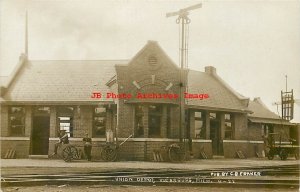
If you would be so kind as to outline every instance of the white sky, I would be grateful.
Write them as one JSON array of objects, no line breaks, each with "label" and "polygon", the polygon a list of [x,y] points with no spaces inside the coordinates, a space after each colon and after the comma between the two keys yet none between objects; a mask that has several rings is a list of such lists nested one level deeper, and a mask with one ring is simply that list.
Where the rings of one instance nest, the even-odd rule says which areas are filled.
[{"label": "white sky", "polygon": [[[40,0],[32,1],[16,0],[1,0],[0,21],[0,75],[9,75],[17,63],[19,55],[24,52],[25,16],[25,10],[28,9],[29,21],[29,60],[57,60],[61,59],[74,60],[130,59],[150,40],[158,41],[161,46],[174,61],[178,63],[179,36],[178,31],[178,26],[175,22],[176,17],[166,18],[164,14],[199,3],[201,1],[149,0],[104,1],[88,0]],[[243,95],[251,98],[260,97],[265,104],[276,113],[276,107],[271,105],[272,102],[280,100],[280,91],[285,89],[285,75],[288,75],[288,89],[293,88],[296,99],[300,99],[300,0],[288,1],[230,1],[202,1],[202,8],[191,11],[189,16],[191,20],[189,42],[189,68],[203,71],[205,66],[211,65],[217,67],[217,73],[232,87]],[[296,109],[295,120],[300,123],[300,105],[295,105]]]}]

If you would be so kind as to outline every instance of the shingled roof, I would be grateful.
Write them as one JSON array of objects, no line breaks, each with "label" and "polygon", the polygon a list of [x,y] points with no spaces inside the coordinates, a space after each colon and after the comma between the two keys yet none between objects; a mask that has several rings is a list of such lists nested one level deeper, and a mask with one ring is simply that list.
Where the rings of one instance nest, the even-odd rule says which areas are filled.
[{"label": "shingled roof", "polygon": [[[89,104],[103,102],[113,102],[113,100],[103,97],[100,99],[91,99],[92,92],[98,92],[105,93],[111,91],[109,86],[115,82],[116,76],[116,70],[115,66],[128,66],[129,61],[125,60],[106,60],[94,61],[90,60],[80,61],[71,60],[67,61],[63,60],[37,61],[28,61],[26,55],[21,55],[19,64],[10,78],[9,82],[4,94],[1,95],[4,102],[33,102],[56,103],[60,104],[70,102],[85,102]],[[207,66],[204,72],[189,70],[188,75],[188,93],[201,93],[210,95],[208,99],[187,99],[186,101],[189,107],[213,110],[218,110],[249,113],[248,107],[249,99],[238,94],[217,75],[215,67]],[[158,46],[157,42],[149,41],[145,47],[153,45]],[[159,50],[166,55],[161,48]]]},{"label": "shingled roof", "polygon": [[254,100],[249,102],[249,109],[254,112],[253,113],[248,115],[251,117],[262,118],[276,119],[280,119],[280,117],[268,109],[264,103],[262,102],[260,98],[254,98]]},{"label": "shingled roof", "polygon": [[257,123],[264,123],[277,124],[281,124],[290,125],[292,124],[285,120],[282,120],[279,115],[277,115],[273,112],[268,109],[266,105],[262,102],[260,98],[254,98],[254,100],[249,102],[249,106],[248,108],[254,113],[252,113],[248,115],[248,119],[252,122]]},{"label": "shingled roof", "polygon": [[199,99],[187,99],[187,104],[191,106],[198,107],[214,109],[219,110],[228,110],[228,109],[232,110],[243,111],[248,112],[247,104],[248,106],[248,98],[242,96],[234,91],[219,77],[217,75],[214,67],[208,66],[210,67],[206,67],[206,72],[195,71],[193,70],[189,70],[188,77],[188,93],[199,93],[208,94],[210,98],[201,100]]},{"label": "shingled roof", "polygon": [[[24,102],[64,102],[73,101],[112,102],[112,100],[104,97],[100,99],[92,99],[91,94],[95,91],[105,93],[110,92],[109,87],[105,84],[108,82],[116,75],[115,68],[115,64],[125,64],[128,62],[124,60],[88,61],[69,61],[53,60],[51,61],[28,61],[20,72],[20,74],[15,78],[6,92],[3,98],[5,101]],[[220,82],[220,80],[215,78],[215,76],[204,72],[190,70],[188,74],[189,89],[188,93],[205,93],[209,94],[209,99],[187,99],[187,105],[220,110],[225,109],[238,110],[240,111],[248,109],[235,94]]]},{"label": "shingled roof", "polygon": [[9,76],[0,76],[0,86],[6,86],[7,85],[8,77]]},{"label": "shingled roof", "polygon": [[3,97],[4,101],[25,102],[47,102],[90,101],[94,102],[105,101],[112,102],[112,100],[104,98],[98,99],[91,99],[92,92],[109,92],[109,87],[105,85],[115,74],[114,64],[125,64],[129,61],[121,60],[114,60],[92,61],[87,60],[83,61],[71,61],[53,60],[51,61],[26,61],[19,75],[16,76]]}]

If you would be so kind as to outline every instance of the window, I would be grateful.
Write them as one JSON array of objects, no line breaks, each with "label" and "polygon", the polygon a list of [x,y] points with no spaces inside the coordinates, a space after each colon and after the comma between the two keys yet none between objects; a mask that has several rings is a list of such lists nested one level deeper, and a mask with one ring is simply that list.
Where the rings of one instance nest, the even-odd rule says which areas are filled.
[{"label": "window", "polygon": [[232,115],[230,114],[225,114],[225,139],[233,139],[233,122]]},{"label": "window", "polygon": [[14,106],[15,107],[10,107],[9,112],[9,118],[10,132],[10,136],[24,136],[25,132],[25,109],[24,107]]},{"label": "window", "polygon": [[38,106],[36,107],[35,107],[33,112],[34,112],[35,115],[49,115],[50,113],[50,107],[42,106]]},{"label": "window", "polygon": [[267,124],[262,124],[262,133],[261,131],[262,136],[268,136],[268,132],[269,132]]},{"label": "window", "polygon": [[138,137],[143,137],[144,135],[143,117],[144,115],[143,111],[143,107],[141,105],[137,105],[136,107],[135,105],[135,136]]},{"label": "window", "polygon": [[148,119],[149,131],[149,137],[160,137],[161,135],[161,122],[162,110],[162,106],[160,105],[149,105],[148,109],[149,111]]},{"label": "window", "polygon": [[272,125],[270,124],[262,124],[262,136],[268,136],[269,133],[272,133],[270,134],[274,133],[274,129]]},{"label": "window", "polygon": [[216,113],[209,113],[210,117],[211,120],[215,120],[217,117]]},{"label": "window", "polygon": [[205,117],[204,112],[197,112],[199,111],[195,112],[195,138],[200,139],[204,139],[206,138],[205,123]]},{"label": "window", "polygon": [[70,107],[62,106],[60,107],[58,107],[57,115],[58,117],[58,122],[59,130],[65,130],[69,137],[73,137],[73,123],[74,111],[74,107]]},{"label": "window", "polygon": [[93,137],[105,137],[106,131],[106,108],[103,106],[99,106],[101,107],[95,107],[94,109],[93,126]]},{"label": "window", "polygon": [[171,107],[169,106],[167,106],[167,138],[171,138]]},{"label": "window", "polygon": [[[151,138],[158,138],[162,136],[161,134],[161,130],[163,111],[163,106],[159,104],[154,104],[152,105],[136,105],[134,109],[135,110],[134,127],[134,133],[135,137],[144,137],[145,135]],[[165,121],[166,125],[166,131],[167,137],[171,137],[171,118],[170,116],[171,110],[169,106],[167,106],[166,109],[166,117]],[[148,131],[146,128],[144,122],[148,121]]]}]

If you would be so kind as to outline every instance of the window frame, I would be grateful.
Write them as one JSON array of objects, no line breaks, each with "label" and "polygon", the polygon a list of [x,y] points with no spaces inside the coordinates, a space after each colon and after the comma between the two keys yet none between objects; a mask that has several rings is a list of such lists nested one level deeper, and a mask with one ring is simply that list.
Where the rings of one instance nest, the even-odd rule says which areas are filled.
[{"label": "window frame", "polygon": [[144,114],[143,107],[144,109],[143,105],[135,105],[134,112],[134,129],[135,137],[139,138],[143,138],[144,136],[144,127],[143,122]]},{"label": "window frame", "polygon": [[[59,136],[60,130],[65,130],[68,135],[68,137],[73,137],[74,135],[73,130],[74,132],[74,118],[76,107],[72,106],[71,106],[65,105],[67,106],[59,106],[56,108],[57,112],[56,116],[57,120],[57,136]],[[69,123],[69,126],[61,126],[61,123]],[[73,108],[69,110],[71,111],[63,110],[64,109],[70,109],[68,108]],[[70,127],[69,128],[69,130],[67,130],[68,128],[66,129],[61,127]],[[68,119],[63,119],[65,118],[70,118]]]},{"label": "window frame", "polygon": [[[104,138],[106,137],[107,123],[107,108],[104,106],[96,106],[94,107],[93,108],[93,116],[92,123],[93,121],[92,128],[92,137],[99,138]],[[97,128],[95,127],[102,127],[103,125],[104,132],[101,134],[97,134],[96,130]],[[104,109],[104,111],[100,112],[97,113],[96,110],[102,108],[100,109]],[[99,118],[99,119],[103,119],[103,122],[100,122],[100,120],[95,120]],[[96,124],[98,123],[97,122],[101,124],[100,126]]]},{"label": "window frame", "polygon": [[[162,137],[161,133],[162,129],[162,124],[163,110],[163,106],[160,104],[150,104],[146,107],[148,107],[148,137],[151,138],[160,138]],[[159,126],[155,128],[158,128],[158,130],[151,130],[150,125],[150,116],[153,116],[155,118],[159,118]],[[159,109],[155,111],[152,111],[150,110],[151,106],[156,106],[154,107]]]},{"label": "window frame", "polygon": [[[206,120],[205,115],[206,117],[206,112],[204,111],[195,111],[194,116],[194,135],[195,139],[206,139]],[[197,129],[196,124],[197,121],[202,122],[202,126],[198,129]],[[199,134],[197,134],[197,130],[199,130],[200,130]],[[198,113],[200,113],[200,116],[195,115]],[[203,128],[203,132],[202,130]]]},{"label": "window frame", "polygon": [[[234,139],[234,115],[231,113],[225,113],[224,116],[224,139]],[[227,115],[229,115],[229,118],[226,118]],[[230,122],[230,126],[227,126],[227,124],[229,124]],[[229,138],[228,135],[228,134],[230,134]]]},{"label": "window frame", "polygon": [[[9,136],[16,136],[18,137],[25,136],[26,117],[26,110],[25,106],[21,106],[17,105],[18,106],[10,106],[8,109],[8,116],[9,132]],[[13,125],[12,122],[12,117],[18,118],[22,118],[21,119],[20,121],[23,123],[17,125]],[[19,112],[14,113],[12,112],[12,108],[20,108],[24,109],[19,113]],[[12,126],[18,126],[23,128],[17,128],[21,130],[18,134],[18,131],[14,132]]]}]

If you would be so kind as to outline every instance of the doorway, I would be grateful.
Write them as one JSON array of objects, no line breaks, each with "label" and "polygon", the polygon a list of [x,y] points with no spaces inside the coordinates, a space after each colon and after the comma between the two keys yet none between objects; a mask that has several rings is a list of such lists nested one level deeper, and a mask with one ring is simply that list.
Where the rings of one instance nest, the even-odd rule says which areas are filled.
[{"label": "doorway", "polygon": [[33,127],[31,137],[31,155],[48,155],[49,141],[50,121],[50,117],[48,116],[33,116]]},{"label": "doorway", "polygon": [[149,133],[149,137],[153,137],[153,138],[157,137],[161,137],[161,122],[162,110],[162,106],[156,105],[149,105],[148,112],[148,121]]},{"label": "doorway", "polygon": [[221,138],[220,120],[216,118],[211,118],[210,121],[210,138],[212,141],[212,149],[213,155],[223,155],[223,146]]}]

